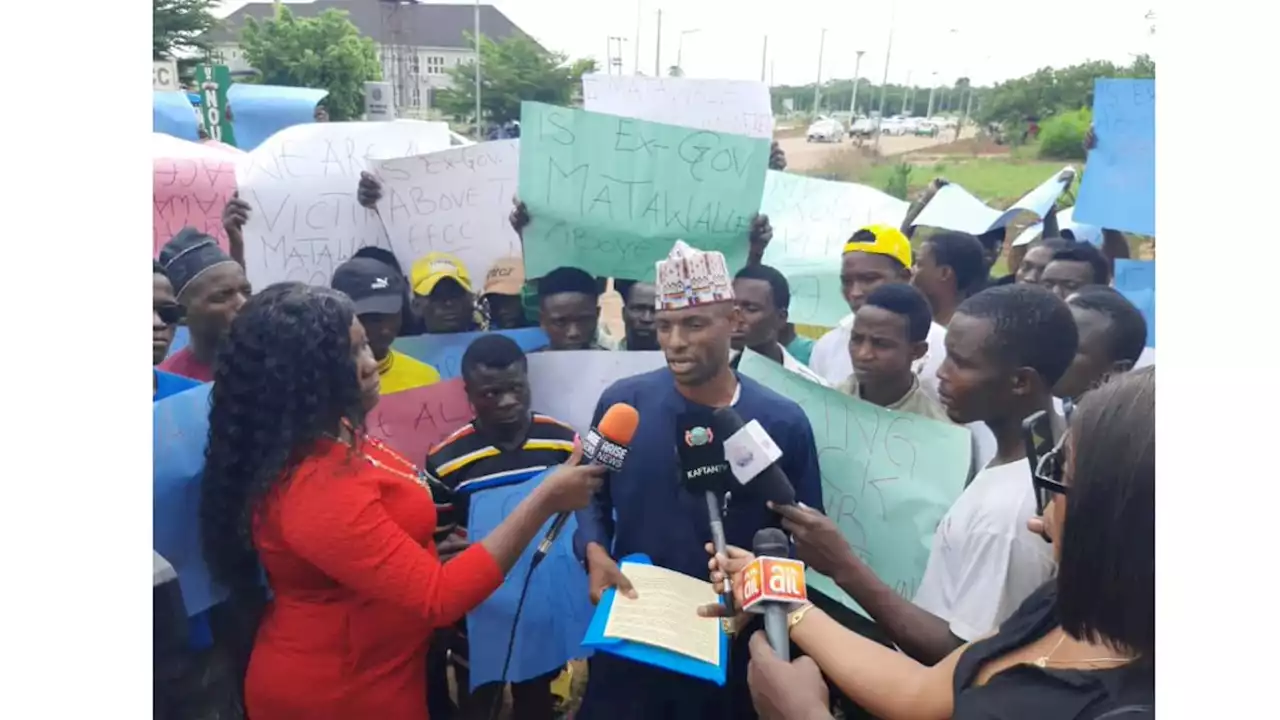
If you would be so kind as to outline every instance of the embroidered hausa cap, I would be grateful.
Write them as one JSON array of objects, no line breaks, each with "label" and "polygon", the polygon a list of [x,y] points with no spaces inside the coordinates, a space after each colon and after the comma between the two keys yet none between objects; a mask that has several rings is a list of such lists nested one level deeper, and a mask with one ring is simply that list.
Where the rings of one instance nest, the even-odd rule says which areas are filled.
[{"label": "embroidered hausa cap", "polygon": [[452,254],[441,252],[431,252],[414,262],[411,269],[410,283],[414,293],[423,296],[430,295],[439,282],[447,278],[455,281],[468,292],[473,292],[469,272],[461,260]]},{"label": "embroidered hausa cap", "polygon": [[730,274],[723,254],[716,251],[701,251],[691,247],[682,240],[677,240],[667,259],[656,263],[656,273],[658,289],[657,310],[674,310],[713,303],[731,301],[733,297]]},{"label": "embroidered hausa cap", "polygon": [[181,296],[184,290],[195,280],[209,270],[219,265],[236,262],[220,248],[214,238],[191,227],[184,227],[160,249],[159,262],[169,276],[176,295]]}]

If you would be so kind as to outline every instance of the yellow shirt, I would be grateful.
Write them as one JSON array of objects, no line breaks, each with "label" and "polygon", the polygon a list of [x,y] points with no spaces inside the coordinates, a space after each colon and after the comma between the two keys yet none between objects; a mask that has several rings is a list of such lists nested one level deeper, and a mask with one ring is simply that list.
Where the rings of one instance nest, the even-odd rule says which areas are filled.
[{"label": "yellow shirt", "polygon": [[381,378],[381,394],[386,395],[436,383],[441,379],[439,372],[433,367],[416,359],[390,349],[387,356],[379,364],[379,371]]}]

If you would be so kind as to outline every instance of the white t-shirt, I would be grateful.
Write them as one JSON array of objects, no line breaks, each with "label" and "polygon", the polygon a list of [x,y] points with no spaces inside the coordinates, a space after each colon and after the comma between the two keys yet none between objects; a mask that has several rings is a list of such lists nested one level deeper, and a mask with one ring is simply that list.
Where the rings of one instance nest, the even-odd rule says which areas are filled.
[{"label": "white t-shirt", "polygon": [[975,641],[998,628],[1028,596],[1052,577],[1055,571],[1051,545],[1027,529],[1027,521],[1035,514],[1035,504],[1028,463],[1024,459],[981,471],[944,516],[935,534],[924,575],[913,603],[948,622],[952,633],[965,641]]},{"label": "white t-shirt", "polygon": [[[850,313],[837,326],[822,336],[814,345],[810,359],[809,368],[826,380],[828,385],[833,387],[841,383],[854,372],[849,347],[854,316]],[[915,363],[914,369],[925,392],[934,399],[938,399],[936,372],[945,358],[945,345],[946,327],[935,323],[931,324],[927,339],[929,348],[925,356]]]}]

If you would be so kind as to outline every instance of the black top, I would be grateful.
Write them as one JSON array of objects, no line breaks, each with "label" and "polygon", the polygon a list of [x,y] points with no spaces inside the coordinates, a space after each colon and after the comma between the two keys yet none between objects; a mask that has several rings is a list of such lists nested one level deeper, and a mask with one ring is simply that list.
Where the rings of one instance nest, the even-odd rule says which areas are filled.
[{"label": "black top", "polygon": [[954,676],[955,699],[952,720],[1100,720],[1104,719],[1135,720],[1154,717],[1154,673],[1143,667],[1125,667],[1102,670],[1043,669],[1030,665],[1018,665],[999,672],[983,686],[973,685],[981,668],[991,661],[1043,637],[1056,626],[1056,580],[1048,583],[1031,595],[993,637],[974,643],[960,658]]}]

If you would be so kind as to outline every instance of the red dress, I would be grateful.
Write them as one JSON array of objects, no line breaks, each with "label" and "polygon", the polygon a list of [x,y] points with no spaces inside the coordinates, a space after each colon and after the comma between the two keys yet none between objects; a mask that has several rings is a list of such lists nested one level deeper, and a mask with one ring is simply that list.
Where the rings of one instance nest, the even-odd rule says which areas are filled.
[{"label": "red dress", "polygon": [[[254,541],[274,595],[256,636],[246,680],[245,693],[248,717],[258,720],[427,720],[425,653],[433,629],[452,625],[499,588],[504,572],[485,548],[475,544],[444,566],[440,563],[432,539],[437,513],[429,491],[412,480],[372,464],[342,443],[326,441],[300,465],[294,477],[269,494],[255,522]],[[367,442],[360,449],[386,467],[399,468],[405,460]]]}]

